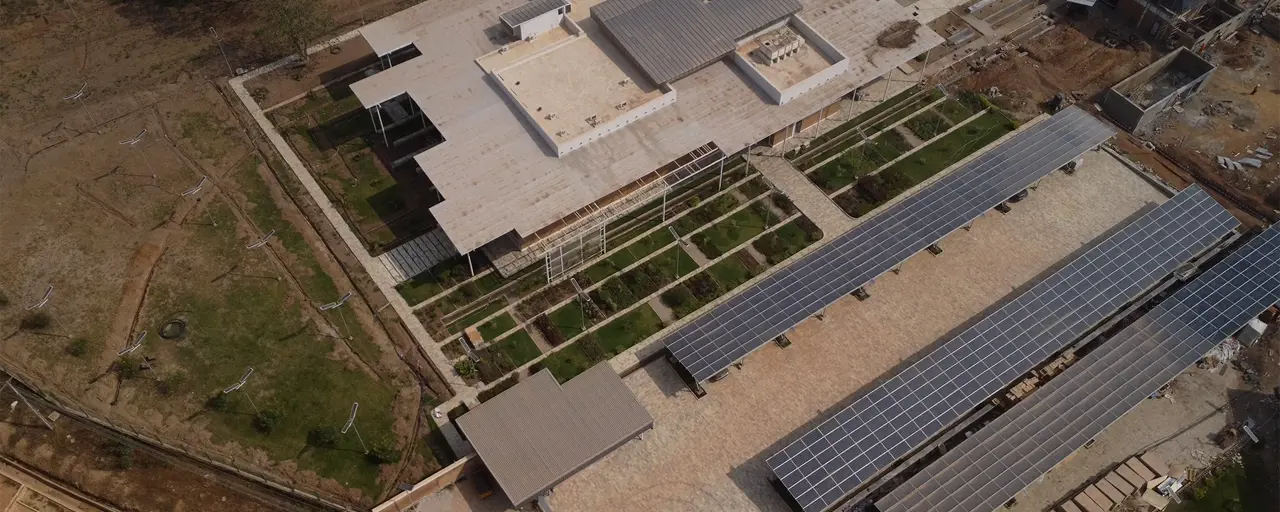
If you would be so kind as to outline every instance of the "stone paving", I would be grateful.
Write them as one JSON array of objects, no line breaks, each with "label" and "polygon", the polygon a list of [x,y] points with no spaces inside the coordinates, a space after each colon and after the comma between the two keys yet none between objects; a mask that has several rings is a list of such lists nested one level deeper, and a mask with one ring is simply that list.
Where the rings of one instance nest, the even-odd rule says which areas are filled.
[{"label": "stone paving", "polygon": [[753,156],[750,163],[776,188],[787,196],[801,212],[818,226],[826,236],[833,236],[844,232],[852,226],[852,219],[847,215],[800,171],[784,158],[779,156]]},{"label": "stone paving", "polygon": [[872,298],[864,303],[848,298],[827,309],[824,321],[806,320],[791,333],[792,346],[784,350],[769,344],[723,381],[707,385],[708,396],[696,400],[664,359],[652,362],[624,379],[655,420],[655,429],[559,485],[551,502],[560,511],[693,510],[781,510],[786,506],[771,485],[764,459],[885,372],[995,304],[1147,206],[1163,201],[1166,197],[1105,153],[1089,152],[1082,169],[1075,176],[1051,175],[1008,215],[991,212],[974,222],[972,231],[959,231],[941,242],[945,253],[936,257],[923,252],[904,263],[901,275],[888,274],[867,288]]}]

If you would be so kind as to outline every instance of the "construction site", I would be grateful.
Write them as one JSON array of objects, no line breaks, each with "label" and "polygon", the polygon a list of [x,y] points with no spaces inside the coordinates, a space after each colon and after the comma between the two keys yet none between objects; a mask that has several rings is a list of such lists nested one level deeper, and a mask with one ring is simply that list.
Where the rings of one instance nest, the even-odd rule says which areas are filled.
[{"label": "construction site", "polygon": [[1280,8],[1275,2],[1098,0],[539,0],[322,2],[301,10],[282,0],[295,20],[320,4],[323,29],[282,45],[271,43],[263,4],[151,5],[20,3],[1,6],[0,140],[0,232],[8,259],[0,263],[0,368],[12,406],[0,423],[0,505],[13,510],[921,510],[1276,510],[1280,429],[1278,337],[1280,212]]}]

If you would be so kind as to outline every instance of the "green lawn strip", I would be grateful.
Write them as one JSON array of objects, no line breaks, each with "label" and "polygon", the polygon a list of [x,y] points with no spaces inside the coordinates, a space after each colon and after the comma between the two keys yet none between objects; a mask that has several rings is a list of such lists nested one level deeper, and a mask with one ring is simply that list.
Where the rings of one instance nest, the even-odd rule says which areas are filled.
[{"label": "green lawn strip", "polygon": [[580,334],[595,323],[591,316],[584,313],[581,303],[577,300],[574,300],[547,315],[551,325],[560,332],[564,339],[571,339]]},{"label": "green lawn strip", "polygon": [[558,382],[563,383],[569,380],[598,363],[609,358],[593,334],[587,334],[571,344],[551,354],[535,365],[536,367],[549,369]]},{"label": "green lawn strip", "polygon": [[764,181],[764,177],[758,176],[738,186],[737,190],[749,199],[754,198],[769,191],[769,187]]},{"label": "green lawn strip", "polygon": [[674,238],[668,230],[663,229],[656,231],[638,239],[629,245],[587,268],[583,271],[590,283],[599,282],[642,259],[662,247],[673,242]]},{"label": "green lawn strip", "polygon": [[341,190],[336,192],[343,197],[336,198],[361,220],[375,220],[381,217],[380,212],[393,212],[405,208],[398,194],[388,192],[397,187],[397,182],[388,174],[379,168],[377,158],[371,150],[366,149],[358,152],[344,154],[343,157],[354,179],[338,178],[342,185]]},{"label": "green lawn strip", "polygon": [[438,309],[441,315],[447,315],[470,304],[503,286],[508,282],[495,272],[489,272],[475,279],[471,279],[470,267],[464,257],[459,256],[443,262],[397,285],[396,289],[411,306],[421,303],[460,283],[465,283],[436,300],[432,306]]},{"label": "green lawn strip", "polygon": [[922,140],[929,140],[943,133],[953,125],[941,116],[931,111],[925,111],[904,122],[904,126]]},{"label": "green lawn strip", "polygon": [[647,304],[646,303],[598,328],[594,333],[600,345],[609,357],[619,354],[637,343],[658,332],[663,327],[663,323],[651,306]]},{"label": "green lawn strip", "polygon": [[660,270],[665,277],[669,278],[669,282],[697,271],[698,265],[686,251],[678,246],[669,249],[651,259],[650,262]]},{"label": "green lawn strip", "polygon": [[[846,133],[874,117],[906,100],[919,91],[919,86],[913,86],[896,95],[877,104],[862,113],[827,132],[811,140],[809,147],[814,148]],[[794,155],[788,154],[787,158],[794,158],[804,153]]]},{"label": "green lawn strip", "polygon": [[[448,323],[448,333],[453,334],[460,333],[466,328],[479,323],[487,317],[507,306],[505,300],[499,299],[491,302],[480,307],[460,318],[452,321]],[[491,340],[491,337],[485,336],[485,340]]]},{"label": "green lawn strip", "polygon": [[757,202],[748,207],[738,211],[716,224],[693,235],[692,240],[706,257],[715,258],[728,252],[763,232],[767,227],[777,223],[778,219],[763,203]]},{"label": "green lawn strip", "polygon": [[775,230],[764,235],[753,242],[753,247],[766,257],[769,265],[775,265],[780,263],[821,238],[823,233],[808,219],[801,217]]},{"label": "green lawn strip", "polygon": [[745,249],[710,266],[707,271],[720,287],[726,290],[733,290],[763,272],[764,268]]},{"label": "green lawn strip", "polygon": [[676,221],[673,225],[675,230],[682,236],[686,236],[698,228],[736,209],[741,203],[738,199],[731,195],[726,194],[717,197],[712,200],[704,202],[694,199],[689,202],[696,202],[700,205]]},{"label": "green lawn strip", "polygon": [[992,110],[967,124],[937,139],[876,174],[862,177],[848,190],[833,198],[839,207],[855,218],[865,215],[889,200],[993,142],[1016,128],[1016,124],[1006,118],[997,111]]},{"label": "green lawn strip", "polygon": [[[252,383],[230,397],[224,410],[208,410],[202,415],[216,443],[235,442],[248,448],[261,449],[275,461],[295,460],[299,467],[365,492],[372,500],[380,494],[379,467],[368,461],[355,438],[341,438],[334,448],[307,448],[308,430],[324,425],[339,426],[352,401],[360,401],[368,410],[383,412],[362,416],[360,427],[368,443],[392,439],[394,417],[389,414],[396,392],[349,362],[334,355],[341,341],[318,333],[316,325],[301,318],[300,305],[285,283],[254,278],[230,276],[205,287],[174,286],[197,279],[184,269],[181,276],[168,276],[163,268],[158,271],[142,321],[157,332],[173,311],[180,311],[191,328],[183,342],[171,345],[176,361],[166,366],[169,370],[180,368],[198,401],[216,395],[224,383],[237,381],[249,365],[256,369]],[[268,434],[253,426],[254,409],[245,397],[251,396],[258,410],[274,412],[280,418]],[[233,231],[208,233],[203,243],[241,247]],[[214,268],[215,262],[197,264],[192,268]],[[220,257],[210,252],[206,258]]]},{"label": "green lawn strip", "polygon": [[476,351],[480,359],[477,368],[482,380],[487,383],[494,382],[520,366],[538,357],[541,353],[529,334],[523,330],[515,332]]},{"label": "green lawn strip", "polygon": [[940,113],[954,124],[962,121],[972,116],[975,112],[954,98],[948,99],[933,108]]},{"label": "green lawn strip", "polygon": [[896,170],[902,173],[916,183],[921,182],[998,139],[1016,128],[1016,124],[996,111],[989,111],[963,126],[921,148],[914,153],[889,167],[885,171]]},{"label": "green lawn strip", "polygon": [[276,231],[275,236],[300,265],[308,271],[306,275],[297,275],[303,288],[311,299],[318,302],[327,302],[338,299],[339,294],[337,288],[333,281],[321,268],[311,248],[297,229],[283,217],[271,194],[267,183],[257,170],[263,161],[255,155],[243,163],[235,175],[235,180],[251,204],[248,212],[255,225],[264,232]]},{"label": "green lawn strip", "polygon": [[504,313],[477,327],[483,339],[494,339],[515,328],[518,324],[509,313]]},{"label": "green lawn strip", "polygon": [[942,98],[944,93],[936,89],[930,89],[928,92],[916,99],[895,109],[895,110],[877,120],[875,124],[866,129],[867,133],[875,133],[886,129],[915,112]]}]

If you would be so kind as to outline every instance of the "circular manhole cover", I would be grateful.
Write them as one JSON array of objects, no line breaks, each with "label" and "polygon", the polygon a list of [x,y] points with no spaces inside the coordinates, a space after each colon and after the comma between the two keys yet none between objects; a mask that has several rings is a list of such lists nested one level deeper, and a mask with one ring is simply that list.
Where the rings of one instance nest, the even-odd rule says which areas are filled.
[{"label": "circular manhole cover", "polygon": [[160,331],[160,336],[164,339],[174,340],[184,338],[187,331],[187,325],[184,320],[174,319],[164,324]]}]

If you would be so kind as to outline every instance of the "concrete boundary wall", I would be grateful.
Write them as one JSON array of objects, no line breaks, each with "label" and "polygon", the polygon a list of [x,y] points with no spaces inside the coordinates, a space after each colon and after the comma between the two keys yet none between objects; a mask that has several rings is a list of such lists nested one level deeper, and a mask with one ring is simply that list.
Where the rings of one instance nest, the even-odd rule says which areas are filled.
[{"label": "concrete boundary wall", "polygon": [[[1111,119],[1126,130],[1136,134],[1144,133],[1163,110],[1199,91],[1211,76],[1216,67],[1186,48],[1179,48],[1110,88],[1103,99],[1102,104],[1103,112]],[[1145,108],[1139,104],[1130,99],[1130,95],[1149,84],[1154,79],[1168,72],[1174,72],[1186,75],[1190,79]]]}]

